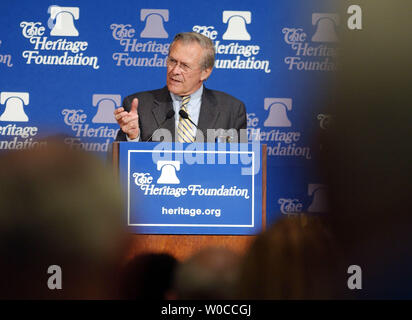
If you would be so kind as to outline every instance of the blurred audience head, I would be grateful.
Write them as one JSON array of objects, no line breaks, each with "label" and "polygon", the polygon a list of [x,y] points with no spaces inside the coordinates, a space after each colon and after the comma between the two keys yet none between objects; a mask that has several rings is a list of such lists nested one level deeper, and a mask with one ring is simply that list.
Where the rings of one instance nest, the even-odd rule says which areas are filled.
[{"label": "blurred audience head", "polygon": [[166,253],[146,253],[134,257],[126,266],[123,272],[121,291],[121,298],[130,300],[139,299],[149,299],[162,300],[167,299],[169,294],[172,289],[172,284],[174,272],[179,262],[172,256]]},{"label": "blurred audience head", "polygon": [[[331,200],[331,213],[326,217],[341,246],[348,255],[349,264],[361,266],[364,286],[354,294],[368,298],[387,298],[406,297],[405,292],[410,292],[412,263],[410,227],[412,223],[412,216],[409,210],[411,183],[411,112],[411,57],[412,42],[408,41],[412,24],[410,17],[412,3],[407,1],[378,2],[366,0],[359,4],[362,8],[363,30],[351,30],[345,27],[341,34],[336,104],[330,109],[335,121],[325,133],[322,143],[326,146],[322,165],[330,188]],[[349,6],[347,1],[344,10]]]},{"label": "blurred audience head", "polygon": [[314,217],[308,217],[300,215],[280,219],[266,231],[258,236],[243,260],[238,287],[238,298],[255,299],[329,299],[339,297],[342,286],[345,282],[346,271],[341,270],[343,258],[336,244],[333,236],[320,220]]},{"label": "blurred audience head", "polygon": [[235,287],[237,280],[240,257],[235,253],[229,249],[217,247],[209,247],[198,252],[180,264],[176,271],[175,278],[174,289],[177,299],[185,300],[190,299],[234,299]]},{"label": "blurred audience head", "polygon": [[[49,141],[47,148],[3,153],[0,157],[0,231],[0,298],[30,299],[89,298],[113,298],[116,291],[114,278],[119,263],[124,257],[127,243],[124,226],[120,189],[112,174],[113,170],[105,166],[91,155],[84,152],[71,150],[57,141]],[[57,272],[48,272],[48,267],[56,265],[61,268],[62,290],[48,288],[49,279],[55,284],[59,281],[50,277],[57,276]]]}]

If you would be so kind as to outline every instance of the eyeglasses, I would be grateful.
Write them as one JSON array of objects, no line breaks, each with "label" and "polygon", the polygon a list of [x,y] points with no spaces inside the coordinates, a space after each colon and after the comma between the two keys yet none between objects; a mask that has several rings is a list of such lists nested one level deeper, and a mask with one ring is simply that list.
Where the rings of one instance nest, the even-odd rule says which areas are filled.
[{"label": "eyeglasses", "polygon": [[174,69],[172,68],[174,68],[178,65],[183,73],[187,73],[194,70],[196,70],[186,64],[178,61],[170,57],[168,57],[167,60],[167,67]]}]

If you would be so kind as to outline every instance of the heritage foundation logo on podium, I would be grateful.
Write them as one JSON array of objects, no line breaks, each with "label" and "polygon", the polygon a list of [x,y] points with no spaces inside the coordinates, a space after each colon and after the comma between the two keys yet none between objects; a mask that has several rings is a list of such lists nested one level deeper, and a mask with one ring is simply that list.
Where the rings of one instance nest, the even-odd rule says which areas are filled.
[{"label": "heritage foundation logo on podium", "polygon": [[157,163],[157,170],[161,170],[161,174],[157,181],[158,184],[179,184],[180,182],[175,172],[180,170],[180,162],[178,161],[163,161],[159,160]]}]

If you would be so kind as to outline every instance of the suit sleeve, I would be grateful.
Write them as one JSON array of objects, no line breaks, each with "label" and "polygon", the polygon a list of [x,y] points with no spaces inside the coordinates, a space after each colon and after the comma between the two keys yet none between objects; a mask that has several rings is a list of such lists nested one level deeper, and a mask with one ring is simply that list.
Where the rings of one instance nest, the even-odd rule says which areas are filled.
[{"label": "suit sleeve", "polygon": [[234,127],[237,131],[240,143],[247,143],[247,135],[245,131],[247,127],[247,123],[246,112],[245,106],[243,102],[240,102],[237,107],[237,112],[235,112],[234,117],[234,124],[233,129]]},{"label": "suit sleeve", "polygon": [[242,101],[238,107],[238,111],[234,120],[235,120],[235,126],[234,126],[237,130],[242,129],[246,129],[247,125],[246,115],[246,111],[244,103],[243,104]]}]

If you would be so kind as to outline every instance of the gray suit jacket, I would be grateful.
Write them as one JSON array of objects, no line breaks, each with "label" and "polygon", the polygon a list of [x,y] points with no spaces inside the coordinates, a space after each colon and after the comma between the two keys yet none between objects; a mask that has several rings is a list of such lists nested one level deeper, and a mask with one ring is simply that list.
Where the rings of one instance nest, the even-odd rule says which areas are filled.
[{"label": "gray suit jacket", "polygon": [[[206,143],[207,135],[206,129],[234,129],[239,133],[239,129],[246,129],[246,113],[244,104],[239,100],[223,92],[208,89],[204,87],[198,123],[198,130],[202,131]],[[169,119],[162,125],[169,110],[173,110],[173,106],[171,96],[166,86],[165,88],[155,90],[136,93],[126,97],[123,101],[123,107],[126,111],[130,111],[132,99],[139,98],[138,110],[140,131],[140,141],[146,141],[151,137],[153,133],[160,125],[171,132],[173,141],[175,141],[175,123],[174,118]],[[120,129],[115,141],[127,141],[125,133]],[[175,114],[175,117],[180,115]]]}]

